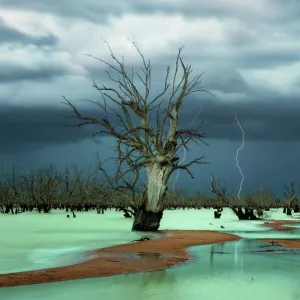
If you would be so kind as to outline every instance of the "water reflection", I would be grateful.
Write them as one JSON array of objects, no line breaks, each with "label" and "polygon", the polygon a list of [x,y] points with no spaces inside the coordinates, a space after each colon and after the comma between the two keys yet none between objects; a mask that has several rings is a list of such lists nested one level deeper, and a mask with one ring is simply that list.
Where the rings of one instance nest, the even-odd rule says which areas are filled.
[{"label": "water reflection", "polygon": [[165,283],[166,281],[171,287],[173,283],[175,283],[177,279],[176,278],[175,274],[168,274],[168,270],[166,269],[163,270],[150,272],[141,273],[141,275],[143,286],[149,286],[154,285],[158,286]]},{"label": "water reflection", "polygon": [[47,300],[80,300],[88,297],[92,299],[100,299],[147,300],[187,300],[209,299],[214,300],[248,300],[252,299],[261,300],[271,299],[276,300],[300,300],[300,293],[299,289],[300,283],[299,275],[300,265],[300,252],[294,250],[282,252],[277,252],[281,247],[274,245],[259,242],[254,239],[248,239],[225,243],[194,247],[189,250],[195,256],[195,260],[177,267],[153,272],[90,279],[50,284],[0,289],[0,299],[11,300],[36,300],[40,299]]},{"label": "water reflection", "polygon": [[229,254],[228,252],[224,252],[224,247],[225,243],[220,243],[218,244],[212,244],[210,250],[210,259],[211,265],[213,265],[214,255],[217,254]]}]

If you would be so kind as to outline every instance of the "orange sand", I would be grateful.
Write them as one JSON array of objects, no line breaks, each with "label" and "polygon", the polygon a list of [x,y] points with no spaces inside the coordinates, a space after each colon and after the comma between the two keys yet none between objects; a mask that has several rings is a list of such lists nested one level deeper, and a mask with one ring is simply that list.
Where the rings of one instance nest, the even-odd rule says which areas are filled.
[{"label": "orange sand", "polygon": [[289,239],[262,239],[258,241],[269,243],[280,246],[286,248],[296,248],[300,249],[300,240],[298,239],[291,240]]},{"label": "orange sand", "polygon": [[[238,240],[239,237],[229,234],[212,231],[192,231],[176,230],[174,231],[161,231],[163,237],[152,240],[114,246],[90,252],[91,258],[84,262],[68,266],[32,271],[4,274],[0,274],[0,287],[14,286],[61,281],[87,278],[108,276],[113,275],[157,270],[177,265],[191,259],[191,255],[186,250],[187,247]],[[166,238],[166,234],[172,234]],[[94,255],[99,256],[94,259]]]},{"label": "orange sand", "polygon": [[[272,244],[281,246],[287,248],[300,248],[300,240],[298,239],[292,239],[294,240],[288,239],[260,239],[259,241]],[[299,222],[292,220],[280,220],[276,221],[272,221],[272,222],[268,224],[264,224],[264,226],[266,226],[274,230],[281,231],[290,231],[298,229],[296,228],[283,226],[283,225],[294,224],[299,224]]]},{"label": "orange sand", "polygon": [[[84,262],[68,266],[32,271],[4,274],[0,274],[0,287],[14,286],[43,283],[97,277],[109,276],[114,275],[157,270],[177,265],[182,263],[192,258],[190,254],[186,251],[187,247],[238,240],[238,236],[214,231],[186,230],[174,230],[172,231],[160,231],[161,237],[153,240],[124,244],[97,250],[89,253],[88,259]],[[300,248],[300,240],[266,239],[260,240],[269,243],[273,243],[290,248]],[[294,224],[299,222],[292,221],[270,221],[270,223],[263,225],[273,230],[295,230],[295,228],[284,227],[285,224]],[[170,237],[165,235],[170,233]]]},{"label": "orange sand", "polygon": [[299,222],[292,220],[274,220],[276,221],[271,221],[268,223],[267,224],[263,224],[263,226],[265,226],[273,230],[280,231],[290,231],[295,230],[298,228],[288,227],[282,226],[285,225],[299,224]]}]

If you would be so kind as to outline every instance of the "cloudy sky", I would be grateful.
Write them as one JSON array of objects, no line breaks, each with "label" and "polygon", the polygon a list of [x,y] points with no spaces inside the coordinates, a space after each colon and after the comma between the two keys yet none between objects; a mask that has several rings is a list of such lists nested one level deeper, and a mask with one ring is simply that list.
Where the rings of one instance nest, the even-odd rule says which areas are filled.
[{"label": "cloudy sky", "polygon": [[[108,41],[116,55],[124,55],[127,65],[139,65],[138,56],[129,40],[135,41],[144,55],[152,60],[154,71],[153,88],[158,90],[168,64],[172,65],[179,47],[184,45],[183,58],[186,63],[192,64],[194,71],[200,73],[204,72],[203,87],[213,93],[214,97],[203,94],[197,94],[186,102],[182,114],[182,121],[186,123],[193,119],[202,106],[202,110],[195,122],[203,120],[210,125],[206,130],[208,146],[194,147],[186,156],[204,155],[210,164],[192,169],[196,179],[192,180],[184,174],[180,174],[178,187],[194,191],[208,192],[210,174],[214,175],[234,191],[238,190],[240,177],[236,164],[236,152],[241,144],[242,135],[235,119],[237,115],[245,132],[245,147],[240,153],[240,164],[245,175],[244,190],[253,189],[263,185],[282,195],[282,185],[289,181],[299,181],[300,123],[300,0],[217,0],[213,1],[181,0],[124,1],[68,0],[0,0],[0,132],[1,136],[0,153],[6,171],[14,165],[19,172],[43,168],[52,163],[59,168],[76,164],[81,168],[87,168],[94,164],[96,150],[104,157],[110,157],[113,140],[107,137],[91,139],[93,128],[66,128],[64,124],[70,112],[61,102],[63,94],[81,107],[85,106],[81,99],[98,99],[99,95],[92,87],[93,78],[98,83],[107,83],[104,65],[83,54],[89,54],[109,60],[109,52],[102,38]],[[89,112],[96,115],[98,111],[94,109]]]}]

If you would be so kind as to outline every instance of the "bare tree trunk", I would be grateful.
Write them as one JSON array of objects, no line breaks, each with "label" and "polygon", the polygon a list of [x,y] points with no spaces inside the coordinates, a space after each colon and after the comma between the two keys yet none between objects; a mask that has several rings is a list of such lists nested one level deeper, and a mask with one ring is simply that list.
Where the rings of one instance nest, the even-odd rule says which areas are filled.
[{"label": "bare tree trunk", "polygon": [[142,206],[137,209],[135,216],[133,225],[132,230],[139,231],[154,231],[158,230],[163,214],[163,200],[165,196],[167,189],[167,183],[173,168],[168,165],[161,165],[157,163],[151,168],[147,168],[148,174],[148,185],[147,196]]},{"label": "bare tree trunk", "polygon": [[[151,87],[152,69],[150,60],[146,60],[137,46],[133,44],[141,59],[141,72],[128,72],[123,60],[117,59],[109,45],[105,40],[111,55],[112,63],[96,58],[108,67],[107,74],[114,86],[99,86],[95,81],[93,86],[102,94],[102,102],[89,101],[101,108],[102,114],[100,119],[82,115],[74,104],[64,97],[64,103],[72,109],[73,113],[72,118],[78,120],[75,125],[70,123],[69,127],[79,127],[87,125],[96,125],[102,128],[97,134],[104,133],[116,138],[118,155],[117,159],[118,163],[116,182],[122,179],[128,188],[135,189],[126,184],[125,175],[132,173],[142,168],[146,168],[148,172],[147,196],[143,204],[138,206],[132,230],[157,230],[162,217],[163,205],[163,199],[166,193],[168,180],[172,172],[179,169],[187,171],[193,179],[193,175],[188,168],[194,164],[203,164],[201,156],[185,164],[181,164],[177,155],[178,151],[184,147],[188,151],[188,144],[192,142],[202,142],[205,135],[200,132],[204,124],[198,125],[194,128],[179,128],[179,113],[185,99],[192,93],[206,91],[201,88],[202,73],[191,77],[193,72],[192,66],[184,63],[181,57],[182,48],[179,49],[176,59],[174,75],[170,79],[170,66],[167,67],[162,91],[152,96]],[[118,126],[114,125],[115,121],[109,112],[110,109],[118,120]],[[110,108],[108,102],[118,106],[117,110]],[[138,78],[142,86],[142,89],[136,83],[134,77]],[[139,124],[134,126],[136,118]],[[161,106],[164,101],[167,105]],[[154,121],[152,116],[156,116]]]}]

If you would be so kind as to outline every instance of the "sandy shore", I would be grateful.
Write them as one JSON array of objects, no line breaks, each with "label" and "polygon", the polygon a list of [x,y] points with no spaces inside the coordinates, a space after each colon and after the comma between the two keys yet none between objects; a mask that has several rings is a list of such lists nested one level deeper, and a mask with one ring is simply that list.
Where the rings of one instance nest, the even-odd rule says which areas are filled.
[{"label": "sandy shore", "polygon": [[280,231],[290,231],[298,229],[296,228],[290,227],[286,227],[283,225],[288,225],[299,224],[299,222],[292,220],[274,220],[262,225],[266,227],[267,227],[273,230]]},{"label": "sandy shore", "polygon": [[[160,231],[161,237],[151,240],[120,245],[92,251],[87,254],[87,260],[81,263],[68,266],[32,271],[4,274],[0,274],[0,287],[14,286],[52,282],[114,275],[132,273],[143,271],[152,271],[162,269],[180,264],[192,258],[186,249],[192,246],[210,244],[238,240],[237,236],[220,232],[212,231],[188,230],[169,230],[167,231]],[[277,244],[284,247],[291,248],[300,248],[300,240],[266,239],[262,239],[263,242]],[[262,225],[274,230],[295,230],[295,228],[285,227],[282,225],[300,223],[292,220],[290,221],[272,221]]]},{"label": "sandy shore", "polygon": [[[84,262],[78,264],[62,267],[32,271],[4,274],[0,274],[0,287],[14,286],[61,281],[87,278],[108,276],[113,275],[157,270],[180,264],[192,258],[190,254],[185,249],[192,246],[224,242],[238,240],[239,237],[229,234],[212,231],[193,231],[175,230],[173,231],[161,231],[162,238],[128,244],[119,245],[102,249],[89,253],[90,259]],[[166,237],[166,233],[171,235]]]},{"label": "sandy shore", "polygon": [[[265,238],[267,239],[259,239],[259,241],[276,245],[287,248],[300,248],[300,240],[298,239],[271,239]],[[298,228],[288,227],[283,226],[286,225],[299,224],[299,222],[292,220],[284,220],[280,221],[272,221],[271,223],[265,224],[263,225],[273,230],[280,231],[290,231],[295,230]]]},{"label": "sandy shore", "polygon": [[286,248],[296,248],[300,249],[300,240],[294,239],[295,240],[287,239],[260,239],[259,241],[276,245]]}]

